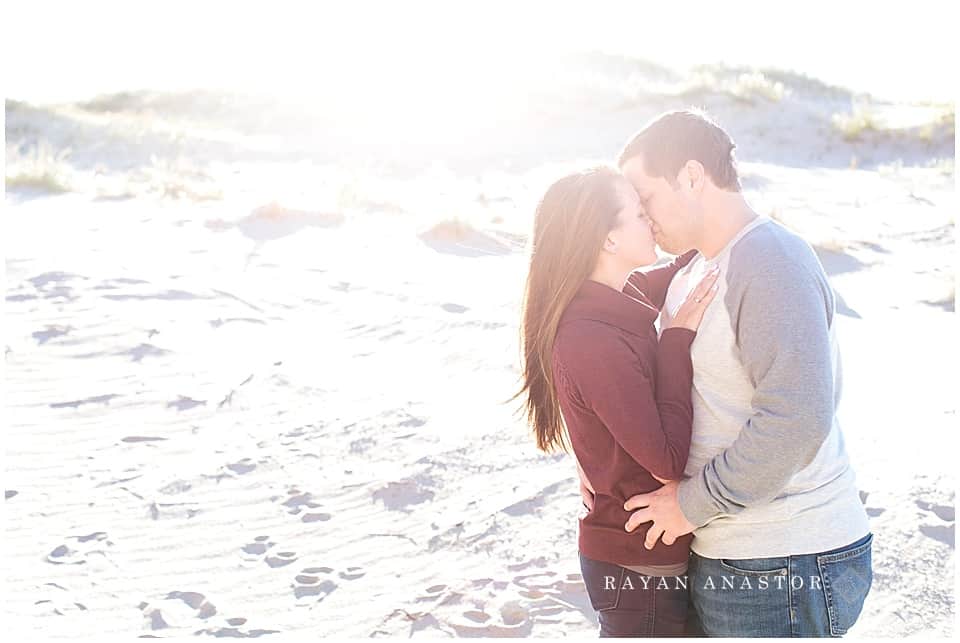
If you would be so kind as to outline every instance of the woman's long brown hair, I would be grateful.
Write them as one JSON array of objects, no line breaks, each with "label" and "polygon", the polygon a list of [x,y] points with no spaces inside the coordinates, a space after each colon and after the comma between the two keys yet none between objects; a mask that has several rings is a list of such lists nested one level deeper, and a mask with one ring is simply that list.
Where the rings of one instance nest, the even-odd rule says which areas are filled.
[{"label": "woman's long brown hair", "polygon": [[544,452],[569,451],[553,375],[553,347],[561,317],[583,283],[594,270],[605,237],[617,224],[617,214],[623,206],[617,191],[617,182],[625,179],[615,170],[608,167],[597,167],[564,177],[550,186],[538,205],[535,214],[529,269],[523,298],[521,340],[523,358],[522,373],[522,387],[513,399],[526,395],[524,402],[527,420],[535,435],[538,448]]}]

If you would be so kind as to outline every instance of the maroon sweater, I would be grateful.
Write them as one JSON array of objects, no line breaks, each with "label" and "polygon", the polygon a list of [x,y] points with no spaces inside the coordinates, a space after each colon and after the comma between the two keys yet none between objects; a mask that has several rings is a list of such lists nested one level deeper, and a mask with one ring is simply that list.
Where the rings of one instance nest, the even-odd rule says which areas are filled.
[{"label": "maroon sweater", "polygon": [[632,275],[622,293],[590,279],[583,284],[561,318],[553,353],[553,371],[561,408],[575,454],[596,493],[594,508],[580,520],[579,551],[588,558],[624,565],[660,565],[686,562],[692,535],[681,536],[671,547],[659,541],[651,551],[644,548],[645,534],[652,523],[645,523],[629,534],[623,527],[631,514],[623,509],[624,501],[633,495],[653,491],[663,486],[651,474],[674,480],[681,479],[688,456],[692,427],[692,367],[689,350],[696,332],[679,328],[665,329],[659,342],[654,324],[673,275],[696,255],[692,251],[664,267]]}]

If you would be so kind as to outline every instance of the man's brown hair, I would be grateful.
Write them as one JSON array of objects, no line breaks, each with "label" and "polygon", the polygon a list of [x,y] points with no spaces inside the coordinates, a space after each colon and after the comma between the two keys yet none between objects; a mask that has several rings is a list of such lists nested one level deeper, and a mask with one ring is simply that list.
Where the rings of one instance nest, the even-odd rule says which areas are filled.
[{"label": "man's brown hair", "polygon": [[642,155],[644,168],[648,175],[665,178],[674,186],[679,170],[691,159],[700,162],[716,186],[726,190],[740,192],[741,186],[733,151],[736,146],[728,134],[707,114],[699,110],[688,109],[679,111],[668,112],[657,117],[631,138],[619,156],[618,164],[621,168],[628,160]]}]

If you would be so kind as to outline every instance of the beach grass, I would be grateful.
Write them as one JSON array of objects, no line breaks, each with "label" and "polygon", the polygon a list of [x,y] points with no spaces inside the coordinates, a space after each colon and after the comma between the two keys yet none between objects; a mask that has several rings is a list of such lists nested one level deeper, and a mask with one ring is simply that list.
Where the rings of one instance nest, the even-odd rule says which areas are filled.
[{"label": "beach grass", "polygon": [[852,142],[861,140],[865,133],[880,130],[882,126],[876,113],[865,105],[857,105],[848,113],[836,113],[832,116],[831,121],[834,127],[843,137],[845,141]]},{"label": "beach grass", "polygon": [[74,191],[75,183],[72,169],[68,161],[70,149],[57,150],[44,140],[26,150],[18,147],[7,145],[6,152],[5,186],[7,190],[27,190],[53,194],[61,194]]}]

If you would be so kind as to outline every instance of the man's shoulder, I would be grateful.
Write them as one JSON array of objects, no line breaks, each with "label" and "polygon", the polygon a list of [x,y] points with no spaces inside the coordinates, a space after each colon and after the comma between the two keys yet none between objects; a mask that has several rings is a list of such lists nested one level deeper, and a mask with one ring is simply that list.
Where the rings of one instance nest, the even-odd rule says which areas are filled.
[{"label": "man's shoulder", "polygon": [[800,236],[771,219],[767,219],[749,231],[731,247],[728,269],[728,279],[737,282],[748,280],[754,276],[763,275],[770,279],[788,278],[802,274],[820,277],[824,272],[819,259],[810,244]]},{"label": "man's shoulder", "polygon": [[[804,312],[811,314],[821,310],[825,311],[828,323],[832,323],[835,307],[835,300],[829,280],[817,254],[806,240],[771,219],[764,224],[756,226],[740,239],[731,250],[727,274],[727,289],[724,298],[732,318],[738,318],[747,298],[754,310],[784,310],[799,302],[804,302]],[[769,315],[771,321],[777,316]]]}]

